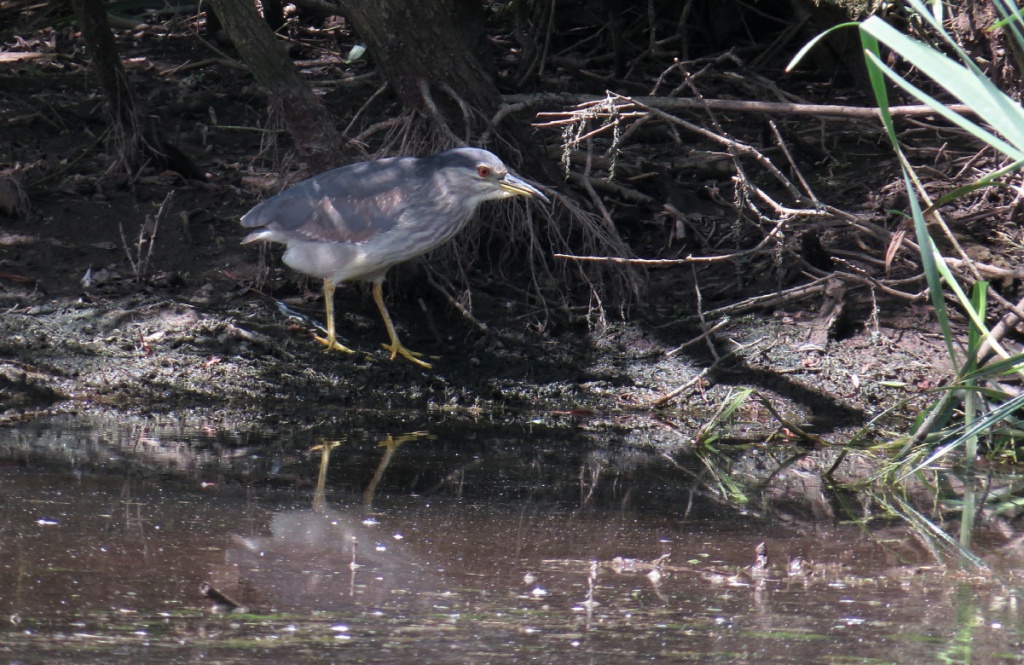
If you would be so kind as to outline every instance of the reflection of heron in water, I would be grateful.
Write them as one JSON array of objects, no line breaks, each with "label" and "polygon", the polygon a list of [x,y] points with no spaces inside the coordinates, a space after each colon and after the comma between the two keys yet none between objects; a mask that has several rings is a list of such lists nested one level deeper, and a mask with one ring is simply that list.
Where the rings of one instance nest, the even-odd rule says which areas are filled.
[{"label": "reflection of heron in water", "polygon": [[[321,453],[320,467],[311,510],[275,513],[271,519],[271,536],[256,538],[235,536],[226,557],[229,570],[236,576],[235,585],[253,587],[272,604],[298,608],[335,609],[339,607],[381,607],[401,602],[403,598],[422,597],[421,592],[440,589],[441,582],[434,571],[426,569],[402,534],[392,533],[379,518],[328,508],[326,500],[326,477],[332,450],[341,445],[341,441],[326,441],[316,447]],[[378,443],[385,449],[374,475],[363,492],[364,508],[370,508],[377,487],[397,449],[406,442],[429,436],[428,432],[418,431],[396,436],[389,435]]]},{"label": "reflection of heron in water", "polygon": [[312,449],[313,452],[319,448],[321,452],[321,457],[320,466],[317,483],[314,492],[312,502],[312,509],[316,512],[322,512],[326,509],[325,487],[327,471],[329,464],[330,452],[334,448],[342,444],[340,441],[325,441]]},{"label": "reflection of heron in water", "polygon": [[[379,463],[374,475],[364,491],[363,498],[364,506],[370,509],[378,485],[396,450],[404,443],[422,438],[431,436],[427,431],[415,431],[397,436],[388,435],[377,444],[385,448],[385,452]],[[341,441],[326,441],[310,449],[314,451],[321,450],[320,468],[316,487],[314,491],[312,507],[314,511],[321,511],[325,509],[326,503],[325,489],[327,472],[331,450],[341,445]]]},{"label": "reflection of heron in water", "polygon": [[325,508],[319,511],[305,510],[274,513],[270,522],[271,535],[257,538],[234,536],[226,555],[226,571],[234,580],[222,580],[222,589],[232,585],[255,592],[258,599],[238,598],[250,605],[268,605],[277,609],[308,609],[329,610],[397,607],[414,602],[429,602],[430,592],[442,590],[443,581],[415,551],[415,543],[389,528],[385,518],[364,518],[361,512],[347,512]]}]

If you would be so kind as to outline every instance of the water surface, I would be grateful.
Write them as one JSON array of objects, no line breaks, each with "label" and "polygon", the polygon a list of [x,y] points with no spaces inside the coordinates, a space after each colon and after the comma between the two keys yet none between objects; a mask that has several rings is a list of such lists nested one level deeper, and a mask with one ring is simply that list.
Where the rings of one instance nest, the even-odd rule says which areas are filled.
[{"label": "water surface", "polygon": [[[575,426],[421,422],[405,431],[378,430],[366,422],[311,427],[263,424],[240,426],[191,418],[129,419],[65,416],[32,421],[0,432],[0,663],[348,663],[352,662],[555,663],[687,662],[702,663],[1002,663],[1023,661],[1021,604],[1004,580],[1013,578],[1018,555],[1006,547],[986,554],[1005,568],[998,581],[941,567],[927,547],[900,523],[861,526],[794,512],[788,519],[715,500],[698,460],[631,445],[624,436],[585,433]],[[199,592],[204,582],[241,606],[229,612]],[[814,479],[796,468],[785,483]]]}]

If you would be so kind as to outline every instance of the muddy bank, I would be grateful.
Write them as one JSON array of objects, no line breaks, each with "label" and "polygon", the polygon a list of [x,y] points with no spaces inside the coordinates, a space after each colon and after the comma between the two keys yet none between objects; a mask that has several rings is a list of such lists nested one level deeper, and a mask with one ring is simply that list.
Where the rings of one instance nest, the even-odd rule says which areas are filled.
[{"label": "muddy bank", "polygon": [[[477,313],[491,328],[486,334],[474,329],[439,298],[426,298],[430,322],[400,293],[392,309],[408,346],[430,354],[435,367],[428,371],[401,360],[392,361],[379,345],[386,337],[372,302],[358,286],[344,289],[338,296],[339,330],[356,354],[323,353],[310,336],[322,319],[321,300],[288,304],[305,317],[290,316],[273,300],[222,274],[207,274],[200,283],[182,271],[173,271],[180,285],[165,290],[124,281],[99,289],[78,288],[79,293],[52,297],[43,291],[46,276],[30,288],[7,288],[0,299],[5,313],[0,319],[0,403],[8,420],[27,410],[81,408],[93,404],[145,412],[196,407],[242,408],[297,403],[304,409],[336,407],[431,410],[473,415],[497,412],[560,413],[611,418],[627,425],[631,418],[650,413],[653,401],[680,386],[691,385],[659,412],[673,420],[699,424],[735,388],[749,385],[768,397],[788,418],[817,432],[859,426],[881,411],[936,384],[944,371],[939,340],[926,330],[893,329],[850,336],[819,350],[808,345],[804,318],[781,313],[741,318],[721,340],[718,353],[736,355],[700,378],[699,374],[714,361],[703,346],[669,357],[668,351],[698,333],[690,329],[641,320],[589,330],[583,325],[542,333],[526,329],[514,310],[500,320]],[[777,425],[764,408],[751,404],[740,418],[770,430]],[[83,276],[91,267],[82,263],[68,271]],[[432,340],[431,329],[445,332]]]}]

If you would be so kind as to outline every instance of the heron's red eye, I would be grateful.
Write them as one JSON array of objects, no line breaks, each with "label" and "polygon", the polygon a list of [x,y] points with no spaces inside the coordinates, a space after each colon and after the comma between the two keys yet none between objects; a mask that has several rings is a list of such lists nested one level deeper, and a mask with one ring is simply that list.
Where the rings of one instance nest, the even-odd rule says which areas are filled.
[{"label": "heron's red eye", "polygon": [[477,169],[478,175],[482,178],[486,178],[490,177],[492,172],[489,166],[484,165],[480,165]]}]

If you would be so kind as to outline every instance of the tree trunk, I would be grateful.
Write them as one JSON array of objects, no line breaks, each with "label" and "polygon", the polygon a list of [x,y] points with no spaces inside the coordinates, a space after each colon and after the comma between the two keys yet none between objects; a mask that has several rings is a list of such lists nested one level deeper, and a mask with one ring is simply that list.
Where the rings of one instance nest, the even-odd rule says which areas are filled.
[{"label": "tree trunk", "polygon": [[252,0],[212,0],[217,14],[233,43],[256,79],[268,92],[272,103],[281,114],[286,127],[311,170],[315,172],[325,171],[344,162],[345,154],[339,134],[329,113],[314,95],[289,58],[284,48],[258,13]]},{"label": "tree trunk", "polygon": [[337,0],[341,10],[368,45],[368,50],[403,104],[442,124],[464,142],[481,131],[502,103],[493,72],[487,68],[492,59],[486,53],[483,25],[482,4],[475,0],[379,0],[372,2],[361,0]]},{"label": "tree trunk", "polygon": [[107,18],[105,8],[100,0],[72,0],[72,6],[92,60],[91,67],[97,76],[106,95],[110,114],[114,148],[118,162],[130,173],[137,171],[151,159],[164,168],[171,168],[187,178],[205,179],[203,172],[186,156],[174,146],[164,141],[144,120],[145,116],[128,83]]}]

